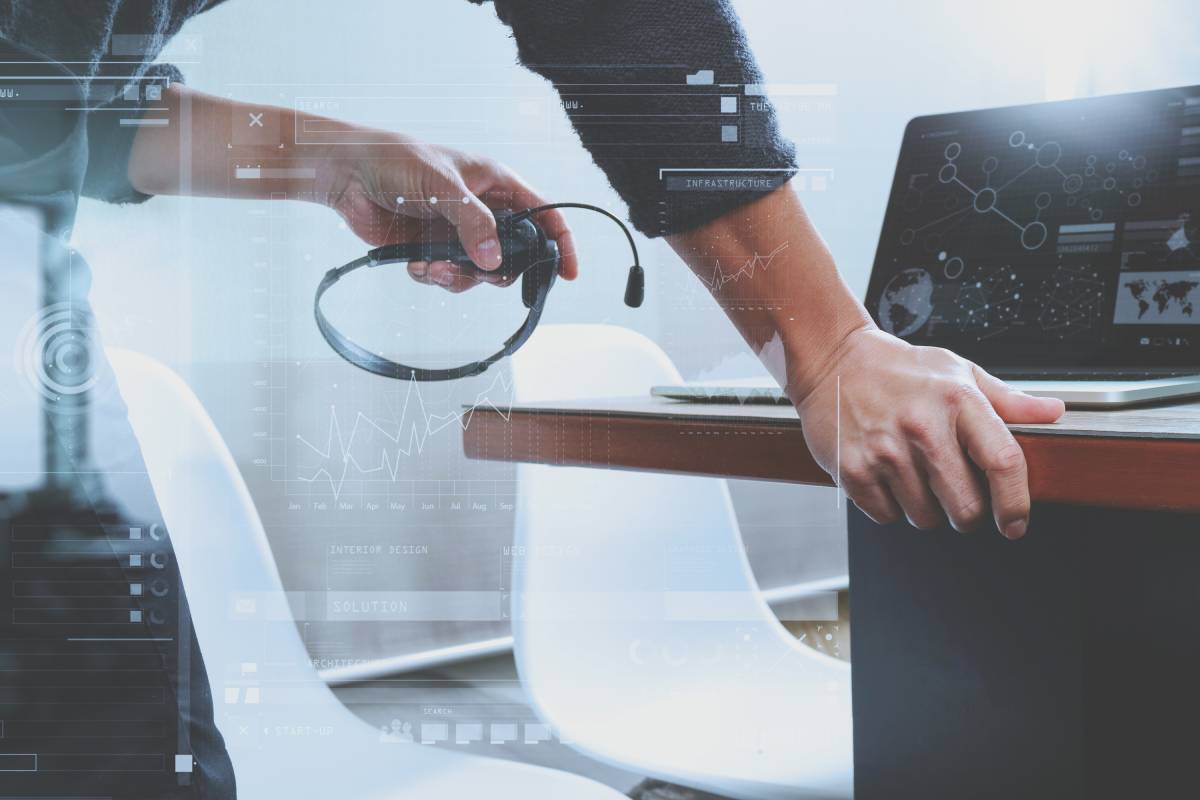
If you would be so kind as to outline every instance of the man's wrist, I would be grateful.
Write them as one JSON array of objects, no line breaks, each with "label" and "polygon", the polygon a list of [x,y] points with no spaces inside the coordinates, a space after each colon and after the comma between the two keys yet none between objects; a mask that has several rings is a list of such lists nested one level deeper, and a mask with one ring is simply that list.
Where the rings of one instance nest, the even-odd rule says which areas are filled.
[{"label": "man's wrist", "polygon": [[[406,143],[400,135],[363,127],[364,137],[373,140],[368,143],[329,145],[304,150],[298,160],[302,160],[305,166],[315,169],[316,178],[313,183],[313,201],[334,208],[354,186],[363,189],[370,189],[369,176],[362,170],[365,164],[395,156],[397,147]],[[395,141],[387,141],[388,137]]]},{"label": "man's wrist", "polygon": [[311,198],[312,202],[331,207],[335,206],[354,180],[356,158],[349,152],[336,152],[337,148],[327,145],[312,151],[307,151],[304,159],[307,167],[314,169],[313,193]]},{"label": "man's wrist", "polygon": [[813,330],[811,326],[794,326],[782,335],[785,364],[785,379],[784,387],[797,406],[811,395],[813,391],[838,371],[842,357],[857,335],[878,329],[862,307],[856,304],[858,311],[838,315],[837,324],[820,330]]}]

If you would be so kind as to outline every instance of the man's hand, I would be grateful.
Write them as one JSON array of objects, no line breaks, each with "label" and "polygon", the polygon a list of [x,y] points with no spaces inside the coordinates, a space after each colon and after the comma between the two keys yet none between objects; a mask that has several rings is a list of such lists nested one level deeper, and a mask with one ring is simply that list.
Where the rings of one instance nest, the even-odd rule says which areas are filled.
[{"label": "man's hand", "polygon": [[[385,135],[392,143],[365,145],[332,155],[320,170],[319,193],[363,240],[375,246],[430,237],[440,240],[459,239],[477,266],[490,272],[501,265],[501,250],[492,209],[521,210],[549,203],[510,169],[489,159],[471,156],[448,148],[418,142],[400,135],[386,135],[375,131],[372,142]],[[410,262],[407,270],[415,280],[460,292],[484,282],[503,285],[512,281],[459,266],[448,261]],[[562,215],[555,209],[536,215],[548,237],[557,240],[562,258],[559,275],[570,280],[578,275],[578,265],[571,234]]]},{"label": "man's hand", "polygon": [[1031,397],[1008,386],[976,366],[944,349],[913,346],[869,326],[847,335],[829,369],[810,385],[793,387],[807,442],[818,463],[837,479],[851,499],[877,523],[891,523],[905,517],[915,528],[938,528],[947,518],[957,531],[974,530],[987,515],[990,493],[992,515],[1000,531],[1010,539],[1020,538],[1026,531],[1030,509],[1026,462],[1023,453],[1004,423],[1048,423],[1057,420],[1065,410],[1060,400]]}]

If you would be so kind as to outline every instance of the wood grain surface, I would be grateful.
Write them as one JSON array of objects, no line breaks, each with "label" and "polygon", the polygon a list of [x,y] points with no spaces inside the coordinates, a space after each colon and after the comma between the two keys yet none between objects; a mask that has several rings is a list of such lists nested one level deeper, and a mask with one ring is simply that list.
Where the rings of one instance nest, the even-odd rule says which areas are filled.
[{"label": "wood grain surface", "polygon": [[[463,435],[466,456],[476,459],[669,472],[832,486],[832,480],[814,461],[805,444],[799,420],[791,406],[690,404],[646,398],[610,398],[587,401],[529,404],[504,410],[473,408]],[[1071,411],[1055,426],[1012,426],[1029,464],[1031,490],[1035,501],[1097,506],[1200,512],[1200,402],[1177,405],[1115,411]]]}]

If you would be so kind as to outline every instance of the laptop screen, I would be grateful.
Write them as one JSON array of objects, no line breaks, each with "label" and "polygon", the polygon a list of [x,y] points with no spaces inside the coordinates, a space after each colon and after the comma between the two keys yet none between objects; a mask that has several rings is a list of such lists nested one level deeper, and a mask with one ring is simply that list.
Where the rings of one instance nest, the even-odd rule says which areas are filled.
[{"label": "laptop screen", "polygon": [[906,129],[867,296],[867,307],[881,328],[916,344],[945,346],[988,367],[1186,367],[1200,364],[1200,86],[914,118]]}]

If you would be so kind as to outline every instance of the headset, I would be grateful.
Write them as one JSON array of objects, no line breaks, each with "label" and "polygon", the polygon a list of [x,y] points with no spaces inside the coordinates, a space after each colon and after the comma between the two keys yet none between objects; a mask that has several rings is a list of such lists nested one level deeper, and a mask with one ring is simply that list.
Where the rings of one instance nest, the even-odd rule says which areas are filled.
[{"label": "headset", "polygon": [[[426,241],[387,245],[370,250],[366,255],[327,272],[318,285],[314,300],[314,314],[317,326],[324,339],[337,354],[353,365],[373,374],[398,380],[439,381],[455,380],[480,374],[501,359],[512,354],[526,342],[538,324],[548,295],[558,276],[560,257],[557,241],[549,238],[533,218],[537,213],[560,208],[584,209],[603,215],[620,226],[631,248],[633,260],[626,283],[624,301],[631,308],[640,307],[644,298],[645,280],[634,239],[627,226],[612,213],[594,205],[564,202],[549,204],[516,212],[503,210],[494,211],[503,262],[497,270],[485,271],[472,262],[464,247],[458,241]],[[521,327],[505,341],[500,350],[484,359],[455,368],[437,369],[418,368],[394,362],[353,342],[331,324],[321,309],[322,296],[344,276],[363,267],[373,268],[396,263],[439,261],[451,262],[487,275],[503,277],[506,282],[521,278],[521,301],[529,311]]]}]

